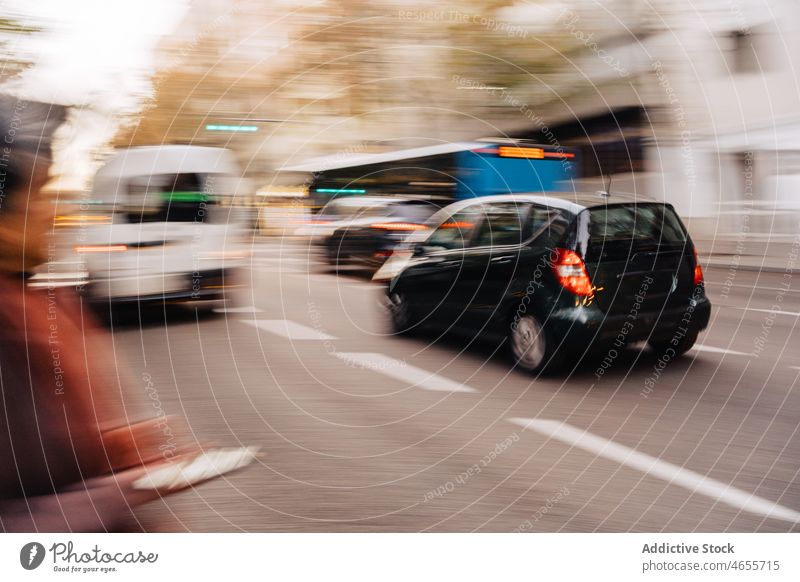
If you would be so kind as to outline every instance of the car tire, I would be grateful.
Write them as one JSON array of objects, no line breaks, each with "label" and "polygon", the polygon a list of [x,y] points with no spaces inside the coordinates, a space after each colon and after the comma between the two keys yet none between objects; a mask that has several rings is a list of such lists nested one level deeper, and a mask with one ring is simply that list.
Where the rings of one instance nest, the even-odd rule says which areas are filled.
[{"label": "car tire", "polygon": [[693,332],[686,335],[679,341],[677,345],[674,345],[671,340],[662,340],[650,341],[648,342],[653,351],[660,355],[665,353],[671,347],[675,353],[671,356],[674,358],[680,357],[690,350],[695,344],[698,338],[698,332]]},{"label": "car tire", "polygon": [[388,294],[388,309],[391,327],[393,333],[401,335],[407,335],[413,332],[417,325],[417,321],[412,307],[406,294],[401,291]]},{"label": "car tire", "polygon": [[508,334],[508,345],[515,366],[527,372],[534,373],[557,370],[560,366],[562,361],[561,355],[556,349],[557,344],[539,320],[534,315],[524,315],[510,324]]}]

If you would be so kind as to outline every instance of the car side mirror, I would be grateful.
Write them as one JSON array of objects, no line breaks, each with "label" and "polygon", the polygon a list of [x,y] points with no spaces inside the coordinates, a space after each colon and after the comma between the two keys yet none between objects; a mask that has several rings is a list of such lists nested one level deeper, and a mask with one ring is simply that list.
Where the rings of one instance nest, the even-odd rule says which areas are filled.
[{"label": "car side mirror", "polygon": [[412,256],[417,257],[421,257],[425,255],[426,254],[426,250],[424,246],[422,245],[416,245],[413,250]]}]

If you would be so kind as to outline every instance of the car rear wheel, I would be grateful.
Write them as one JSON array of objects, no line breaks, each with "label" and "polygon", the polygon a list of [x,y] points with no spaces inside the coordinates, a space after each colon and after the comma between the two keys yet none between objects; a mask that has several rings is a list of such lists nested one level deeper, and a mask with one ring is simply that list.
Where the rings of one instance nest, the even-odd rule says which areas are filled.
[{"label": "car rear wheel", "polygon": [[558,367],[559,361],[558,355],[555,351],[555,343],[537,318],[531,315],[526,315],[511,324],[508,337],[511,354],[516,366],[526,371],[535,373],[547,369],[552,370]]},{"label": "car rear wheel", "polygon": [[690,333],[679,340],[676,346],[671,340],[655,341],[648,342],[652,349],[659,355],[666,353],[669,348],[675,350],[671,357],[678,357],[683,355],[691,349],[695,344],[698,338],[698,332]]}]

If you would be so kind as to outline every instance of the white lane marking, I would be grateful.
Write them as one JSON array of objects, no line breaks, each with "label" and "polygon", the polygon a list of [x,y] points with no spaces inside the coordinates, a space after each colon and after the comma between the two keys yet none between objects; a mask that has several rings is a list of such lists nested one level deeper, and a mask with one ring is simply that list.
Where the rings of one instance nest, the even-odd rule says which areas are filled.
[{"label": "white lane marking", "polygon": [[790,509],[708,477],[587,432],[558,421],[526,418],[512,418],[511,422],[549,437],[579,448],[666,481],[670,484],[679,486],[748,512],[773,518],[796,522],[800,521],[800,512]]},{"label": "white lane marking", "polygon": [[395,359],[378,353],[345,353],[337,352],[336,356],[348,363],[350,366],[377,371],[385,375],[413,386],[432,391],[459,392],[473,393],[478,391],[470,387],[439,375],[408,364],[404,361]]},{"label": "white lane marking", "polygon": [[717,353],[734,355],[747,356],[752,356],[752,354],[748,353],[710,346],[702,344],[695,344],[692,349],[702,352]]},{"label": "white lane marking", "polygon": [[748,311],[760,312],[772,314],[783,315],[787,315],[795,317],[800,317],[800,312],[792,312],[776,310],[756,308],[752,308],[734,307],[734,309]]},{"label": "white lane marking", "polygon": [[337,338],[307,326],[288,320],[239,320],[244,323],[283,337],[292,340],[333,340]]},{"label": "white lane marking", "polygon": [[254,306],[242,306],[238,307],[223,307],[212,310],[217,313],[259,313],[263,311],[261,309]]}]

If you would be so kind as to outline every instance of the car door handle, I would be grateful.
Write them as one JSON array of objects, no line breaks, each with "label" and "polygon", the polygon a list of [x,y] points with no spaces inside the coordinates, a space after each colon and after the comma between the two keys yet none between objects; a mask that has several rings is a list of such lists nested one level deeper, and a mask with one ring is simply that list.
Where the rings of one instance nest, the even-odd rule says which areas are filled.
[{"label": "car door handle", "polygon": [[510,263],[513,261],[513,257],[509,256],[501,256],[497,257],[490,258],[490,262],[494,264],[505,264]]}]

